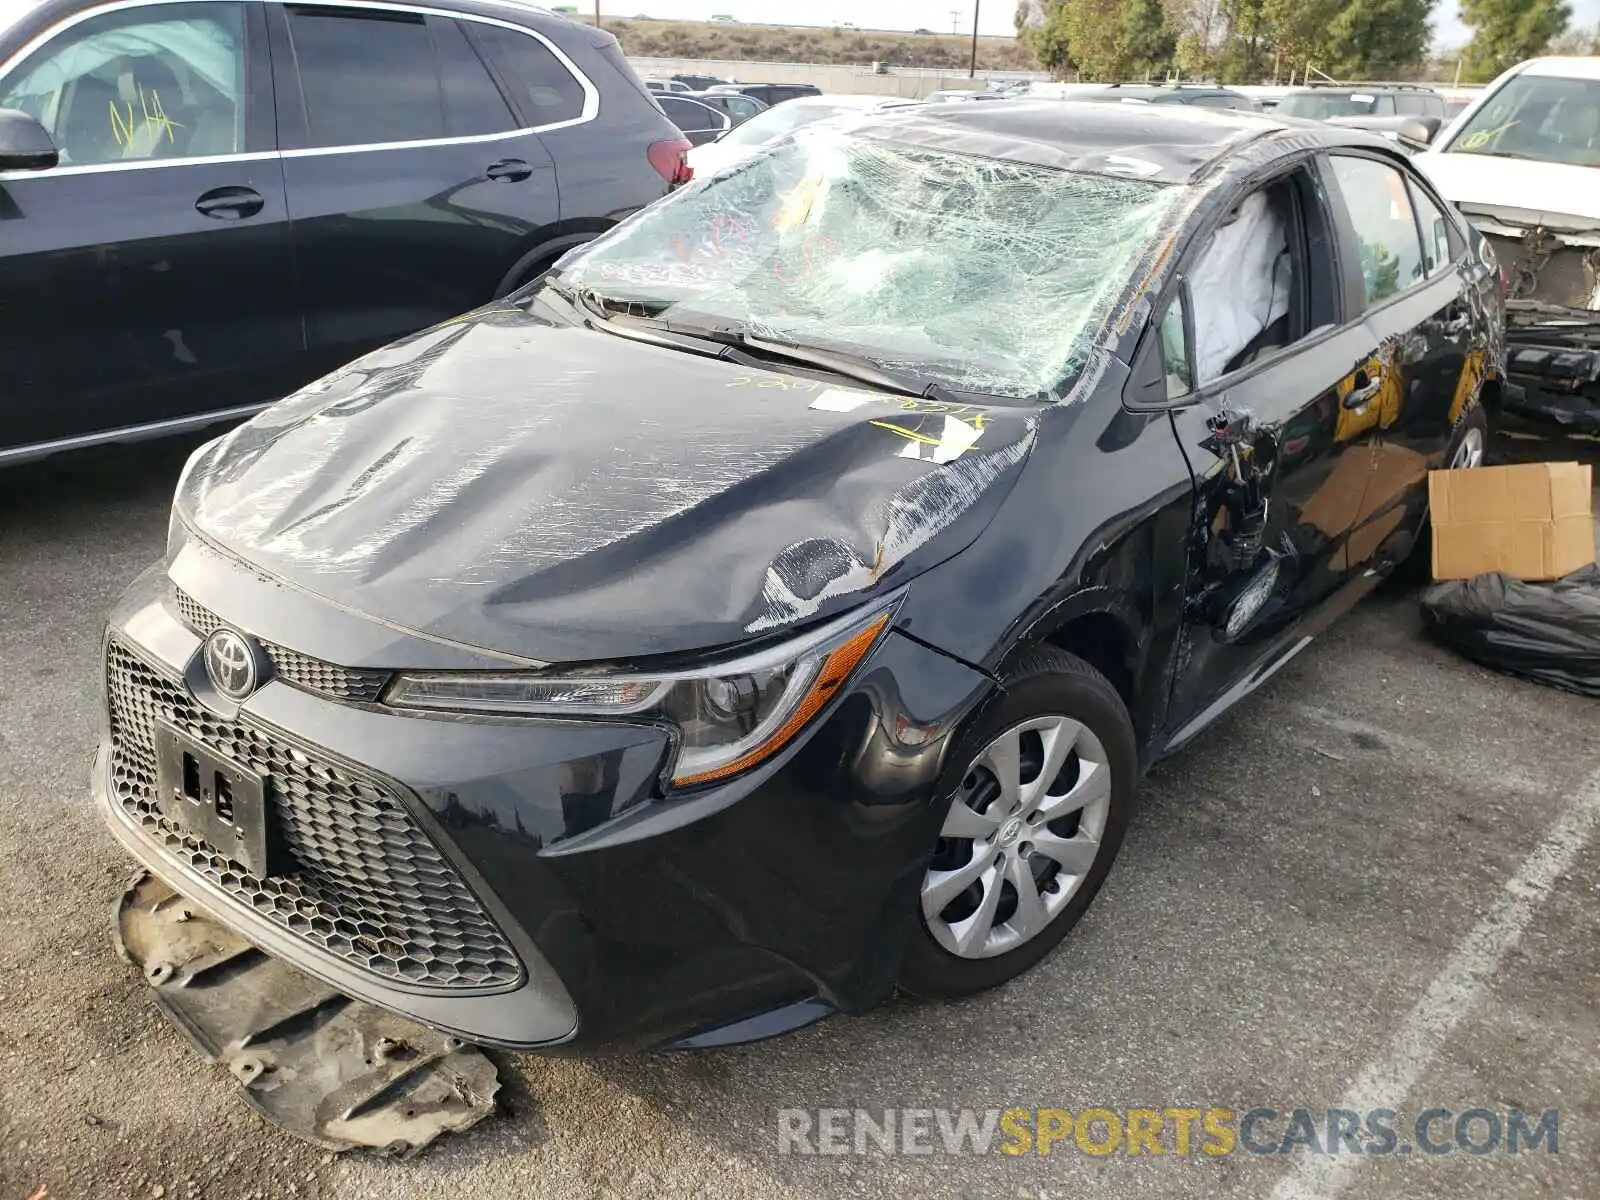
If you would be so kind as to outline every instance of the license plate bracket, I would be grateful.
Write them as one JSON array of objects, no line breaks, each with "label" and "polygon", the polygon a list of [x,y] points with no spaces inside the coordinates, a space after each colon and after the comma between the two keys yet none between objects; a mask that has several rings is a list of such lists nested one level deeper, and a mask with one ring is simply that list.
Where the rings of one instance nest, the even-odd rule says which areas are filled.
[{"label": "license plate bracket", "polygon": [[266,800],[266,778],[215,751],[175,727],[158,720],[153,729],[156,758],[156,805],[174,826],[201,839],[257,879],[273,873],[274,845]]}]

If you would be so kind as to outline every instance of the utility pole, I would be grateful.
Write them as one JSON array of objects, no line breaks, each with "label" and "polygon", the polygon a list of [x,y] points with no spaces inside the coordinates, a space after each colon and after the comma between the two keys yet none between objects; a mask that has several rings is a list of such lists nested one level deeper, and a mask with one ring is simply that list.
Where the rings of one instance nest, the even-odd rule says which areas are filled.
[{"label": "utility pole", "polygon": [[952,35],[957,35],[959,32],[959,10],[950,10],[950,14],[952,18]]},{"label": "utility pole", "polygon": [[978,31],[981,8],[981,0],[974,0],[974,10],[971,45],[971,54],[969,68],[969,78],[975,78],[978,46]]},{"label": "utility pole", "polygon": [[594,20],[594,24],[597,29],[602,28],[601,5],[601,0],[595,0]]}]

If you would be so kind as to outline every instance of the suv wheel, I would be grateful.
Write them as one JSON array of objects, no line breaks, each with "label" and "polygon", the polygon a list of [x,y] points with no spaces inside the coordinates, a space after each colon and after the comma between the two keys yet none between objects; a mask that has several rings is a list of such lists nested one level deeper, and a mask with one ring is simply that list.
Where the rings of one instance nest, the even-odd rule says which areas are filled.
[{"label": "suv wheel", "polygon": [[1135,784],[1135,736],[1123,701],[1109,681],[1085,661],[1051,647],[1036,647],[1025,652],[1004,675],[1005,698],[981,722],[970,743],[980,746],[957,785],[920,888],[919,927],[902,965],[901,984],[916,995],[946,997],[968,995],[1003,983],[1038,963],[1080,919],[1104,881],[1123,839]]}]

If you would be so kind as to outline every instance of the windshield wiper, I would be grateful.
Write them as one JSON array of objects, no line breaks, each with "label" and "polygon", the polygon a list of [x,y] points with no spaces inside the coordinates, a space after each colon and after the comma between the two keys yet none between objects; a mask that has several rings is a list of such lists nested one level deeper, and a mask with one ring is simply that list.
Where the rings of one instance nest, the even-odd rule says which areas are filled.
[{"label": "windshield wiper", "polygon": [[959,405],[960,399],[944,385],[913,374],[884,367],[866,355],[767,338],[736,330],[681,325],[662,321],[663,326],[676,332],[723,343],[733,351],[726,357],[755,367],[772,360],[781,360],[814,367],[882,390]]},{"label": "windshield wiper", "polygon": [[[588,314],[598,327],[614,333],[658,331],[684,339],[721,346],[721,357],[748,366],[762,366],[776,359],[811,366],[881,390],[953,404],[962,402],[947,386],[914,374],[884,367],[866,355],[767,338],[730,328],[677,322],[661,316],[648,316],[608,311],[605,298],[591,289],[573,286],[550,277],[545,284],[573,306]],[[676,348],[694,350],[698,348],[678,342]]]}]

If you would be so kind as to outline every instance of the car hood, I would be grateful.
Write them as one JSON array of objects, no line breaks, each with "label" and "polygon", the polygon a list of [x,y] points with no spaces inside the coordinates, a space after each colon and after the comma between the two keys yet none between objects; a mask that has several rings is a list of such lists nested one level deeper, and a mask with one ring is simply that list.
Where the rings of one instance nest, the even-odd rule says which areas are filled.
[{"label": "car hood", "polygon": [[714,141],[692,147],[687,153],[687,161],[697,177],[712,175],[750,156],[759,150],[761,146],[727,145]]},{"label": "car hood", "polygon": [[1413,159],[1447,199],[1461,207],[1477,206],[1516,209],[1559,217],[1580,218],[1600,224],[1600,189],[1595,168],[1468,153],[1426,152]]},{"label": "car hood", "polygon": [[845,610],[960,551],[991,521],[1035,442],[1037,409],[953,407],[758,370],[542,318],[514,305],[478,312],[376,352],[296,394],[195,453],[178,488],[177,509],[186,527],[272,577],[404,629],[534,663],[615,659],[722,647]]}]

